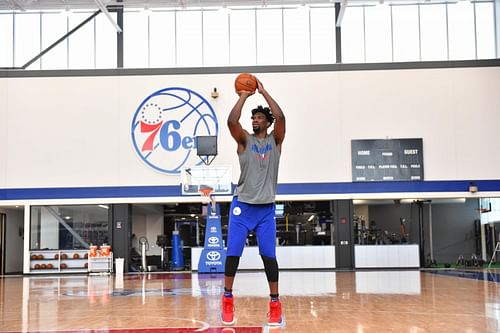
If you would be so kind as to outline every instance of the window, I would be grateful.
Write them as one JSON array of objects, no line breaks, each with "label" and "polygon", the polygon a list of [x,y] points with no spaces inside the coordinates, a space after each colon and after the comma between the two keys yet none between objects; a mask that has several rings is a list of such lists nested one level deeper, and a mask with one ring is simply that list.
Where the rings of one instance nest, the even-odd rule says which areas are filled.
[{"label": "window", "polygon": [[0,67],[13,67],[14,64],[13,59],[13,14],[0,14],[0,31],[3,31],[0,35]]},{"label": "window", "polygon": [[341,27],[342,39],[342,62],[349,63],[361,63],[365,62],[364,33],[364,7],[347,7],[344,16]]},{"label": "window", "polygon": [[148,15],[144,12],[124,12],[123,25],[124,61],[124,67],[133,68],[145,68],[149,67],[149,46],[148,23]]},{"label": "window", "polygon": [[202,47],[202,34],[201,11],[176,11],[176,17],[177,15],[176,24],[177,34],[176,38],[177,44],[177,66],[182,67],[195,67],[202,66],[202,56],[203,52]]},{"label": "window", "polygon": [[256,41],[255,18],[255,10],[232,10],[230,13],[230,65],[247,65],[249,66],[256,65]]},{"label": "window", "polygon": [[167,11],[165,12],[152,12],[149,16],[150,46],[149,58],[150,60],[150,67],[154,68],[165,67],[176,67],[176,49],[175,44],[176,40],[175,31],[175,11]]},{"label": "window", "polygon": [[495,58],[495,38],[494,7],[493,3],[476,3],[475,5],[476,21],[475,19],[476,25],[477,53],[477,59],[491,59]]},{"label": "window", "polygon": [[203,11],[203,48],[204,66],[226,66],[229,62],[229,25],[228,10],[216,10],[212,11]]},{"label": "window", "polygon": [[[188,5],[186,9],[157,8],[153,10],[127,9],[123,15],[123,59],[125,68],[160,68],[331,64],[336,63],[336,30],[334,5],[325,3],[308,6],[235,7],[229,2],[230,9],[194,8]],[[411,2],[397,1],[384,5],[377,2],[348,2],[341,26],[341,62],[348,63],[493,59],[497,56],[495,14],[495,2],[491,0],[475,1],[415,1]],[[93,12],[51,11],[0,13],[0,67],[21,67],[67,33],[70,29],[88,18]],[[121,37],[105,15],[97,16],[30,66],[28,70],[45,69],[67,69],[116,68],[118,52],[117,36]],[[119,14],[110,12],[112,19],[116,21]]]},{"label": "window", "polygon": [[279,65],[283,64],[283,45],[282,14],[282,9],[274,9],[270,10],[256,10],[257,18],[257,65]]},{"label": "window", "polygon": [[310,8],[311,32],[311,63],[316,64],[327,64],[336,62],[335,21],[335,12],[334,8]]},{"label": "window", "polygon": [[397,62],[400,61],[420,61],[419,48],[419,31],[418,10],[418,6],[414,5],[415,6],[392,6],[393,34],[393,61]]},{"label": "window", "polygon": [[284,65],[301,64],[306,64],[310,63],[310,39],[309,10],[303,10],[300,8],[306,8],[302,6],[297,9],[283,9],[284,41],[283,40],[284,48]]},{"label": "window", "polygon": [[[94,57],[95,53],[94,34],[94,21],[92,20],[83,26],[71,35],[68,40],[69,50],[69,68],[76,69],[95,68],[95,61]],[[85,13],[74,13],[69,16],[69,31],[93,14],[88,12],[87,12]]]},{"label": "window", "polygon": [[[98,15],[95,19],[95,68],[116,68],[117,64],[117,30],[104,15]],[[112,18],[116,23],[116,13],[110,13]]]},{"label": "window", "polygon": [[[14,44],[15,66],[20,67],[26,64],[30,60],[39,54],[41,50],[40,39],[40,14],[35,13],[14,14]],[[40,69],[40,61],[38,60],[26,68],[30,70],[36,69]]]},{"label": "window", "polygon": [[391,7],[386,5],[380,5],[376,6],[365,7],[365,36],[366,58],[366,62],[388,62],[392,61],[391,23]]},{"label": "window", "polygon": [[[62,13],[44,13],[41,18],[42,20],[42,35],[41,39],[42,43],[42,50],[44,50],[65,35],[68,30],[68,16]],[[68,68],[68,40],[66,39],[61,42],[56,46],[44,55],[42,56],[41,61],[42,69],[64,69]]]},{"label": "window", "polygon": [[30,250],[77,249],[87,249],[90,244],[101,244],[105,243],[109,244],[109,228],[108,205],[62,205],[58,206],[32,206],[31,211],[30,236]]},{"label": "window", "polygon": [[449,45],[449,60],[475,59],[475,44],[474,21],[474,5],[468,1],[461,1],[454,4],[448,4],[448,23]]},{"label": "window", "polygon": [[421,52],[421,60],[424,61],[447,60],[448,57],[447,52],[447,38],[446,15],[446,5],[438,4],[432,5],[421,5],[420,8]]}]

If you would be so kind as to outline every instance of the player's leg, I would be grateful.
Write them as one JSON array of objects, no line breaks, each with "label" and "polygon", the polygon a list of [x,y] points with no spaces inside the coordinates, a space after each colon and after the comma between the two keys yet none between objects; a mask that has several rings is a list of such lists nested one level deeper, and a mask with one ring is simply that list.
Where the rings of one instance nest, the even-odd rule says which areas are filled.
[{"label": "player's leg", "polygon": [[281,303],[279,299],[279,269],[276,257],[276,234],[275,211],[274,205],[270,205],[270,207],[263,207],[261,213],[259,215],[260,219],[256,228],[256,232],[259,248],[259,252],[262,258],[269,286],[271,299],[269,305],[269,325],[280,325],[282,321],[281,307]]},{"label": "player's leg", "polygon": [[235,276],[244,247],[249,230],[246,224],[244,212],[246,211],[246,205],[238,202],[236,197],[234,198],[231,204],[228,229],[227,244],[227,248],[224,278],[224,293],[222,297],[222,322],[225,324],[233,324],[236,320],[234,314],[234,299],[232,291]]}]

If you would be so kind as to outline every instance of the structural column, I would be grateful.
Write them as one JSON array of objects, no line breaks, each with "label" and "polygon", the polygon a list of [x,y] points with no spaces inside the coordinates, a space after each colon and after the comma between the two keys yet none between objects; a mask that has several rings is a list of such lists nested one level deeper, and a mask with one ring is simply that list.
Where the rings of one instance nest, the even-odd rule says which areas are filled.
[{"label": "structural column", "polygon": [[128,262],[130,258],[129,256],[131,247],[131,205],[127,204],[112,204],[111,218],[112,228],[111,239],[113,254],[114,258],[124,258],[124,271],[128,273]]},{"label": "structural column", "polygon": [[352,218],[354,213],[352,200],[335,200],[333,203],[334,207],[333,208],[335,220],[335,244],[336,266],[337,269],[354,269],[354,234]]}]

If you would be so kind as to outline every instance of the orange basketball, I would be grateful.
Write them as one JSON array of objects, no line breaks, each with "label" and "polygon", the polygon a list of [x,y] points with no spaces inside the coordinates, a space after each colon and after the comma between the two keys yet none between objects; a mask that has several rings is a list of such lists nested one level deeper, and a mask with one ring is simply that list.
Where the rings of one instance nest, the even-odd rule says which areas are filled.
[{"label": "orange basketball", "polygon": [[256,90],[257,86],[257,80],[255,76],[251,74],[247,73],[242,73],[237,76],[237,77],[234,84],[235,85],[235,89],[237,92],[242,91],[254,92]]}]

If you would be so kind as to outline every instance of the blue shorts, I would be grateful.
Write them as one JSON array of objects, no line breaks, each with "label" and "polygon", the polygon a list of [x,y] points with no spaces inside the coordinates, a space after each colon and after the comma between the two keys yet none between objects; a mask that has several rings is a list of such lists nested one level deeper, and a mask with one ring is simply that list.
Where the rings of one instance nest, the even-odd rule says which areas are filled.
[{"label": "blue shorts", "polygon": [[234,197],[231,204],[228,229],[227,252],[227,256],[241,256],[243,251],[248,234],[253,230],[256,234],[260,255],[272,258],[276,258],[276,234],[275,207],[275,203],[263,204],[251,204],[240,202]]}]

